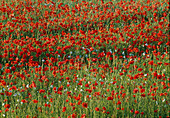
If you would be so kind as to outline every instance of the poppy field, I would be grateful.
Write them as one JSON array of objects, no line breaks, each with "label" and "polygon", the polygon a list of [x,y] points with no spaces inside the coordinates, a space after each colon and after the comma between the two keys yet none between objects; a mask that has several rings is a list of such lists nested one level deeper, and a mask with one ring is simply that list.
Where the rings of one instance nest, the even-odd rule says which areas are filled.
[{"label": "poppy field", "polygon": [[111,0],[92,0],[88,1],[76,0],[1,0],[0,3],[0,118],[134,118],[170,118],[170,55],[169,51],[170,41],[169,6],[170,2],[167,0]]}]

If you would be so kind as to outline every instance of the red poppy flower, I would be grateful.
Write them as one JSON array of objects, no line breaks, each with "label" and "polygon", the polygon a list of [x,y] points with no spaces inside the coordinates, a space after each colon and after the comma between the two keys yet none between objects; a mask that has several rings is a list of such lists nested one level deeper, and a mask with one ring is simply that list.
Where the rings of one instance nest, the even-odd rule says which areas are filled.
[{"label": "red poppy flower", "polygon": [[81,118],[86,118],[86,114],[82,114]]},{"label": "red poppy flower", "polygon": [[31,83],[32,87],[36,87],[36,85],[34,81],[32,81],[32,85]]},{"label": "red poppy flower", "polygon": [[138,89],[136,87],[133,91],[133,93],[137,93],[138,91]]},{"label": "red poppy flower", "polygon": [[8,107],[7,109],[6,107],[5,112],[9,111]]},{"label": "red poppy flower", "polygon": [[10,105],[9,104],[5,104],[4,107],[6,108],[10,108]]},{"label": "red poppy flower", "polygon": [[120,105],[122,103],[119,101],[118,100],[117,105]]},{"label": "red poppy flower", "polygon": [[39,93],[44,93],[46,91],[42,89],[41,90],[40,88]]},{"label": "red poppy flower", "polygon": [[24,103],[28,102],[24,99],[22,100],[20,101]]},{"label": "red poppy flower", "polygon": [[84,102],[83,104],[82,102],[82,106],[85,108],[89,107],[88,106],[88,104]]},{"label": "red poppy flower", "polygon": [[147,96],[145,94],[141,94],[142,98],[143,97]]},{"label": "red poppy flower", "polygon": [[85,84],[85,87],[89,87],[89,84]]},{"label": "red poppy flower", "polygon": [[108,97],[107,100],[113,100],[113,97]]},{"label": "red poppy flower", "polygon": [[63,107],[62,113],[63,112],[67,111],[66,110],[66,107]]},{"label": "red poppy flower", "polygon": [[66,76],[66,80],[69,80],[71,78],[67,77]]},{"label": "red poppy flower", "polygon": [[99,111],[99,108],[97,107],[94,109],[97,111]]},{"label": "red poppy flower", "polygon": [[35,103],[38,103],[38,100],[31,100]]},{"label": "red poppy flower", "polygon": [[106,110],[105,106],[104,108],[103,106],[103,110]]},{"label": "red poppy flower", "polygon": [[135,111],[135,114],[139,114],[139,111]]},{"label": "red poppy flower", "polygon": [[142,71],[143,69],[142,68],[138,68],[138,71]]},{"label": "red poppy flower", "polygon": [[153,65],[155,63],[153,61],[149,61],[148,63],[149,65]]},{"label": "red poppy flower", "polygon": [[132,113],[135,111],[133,109],[129,111]]}]

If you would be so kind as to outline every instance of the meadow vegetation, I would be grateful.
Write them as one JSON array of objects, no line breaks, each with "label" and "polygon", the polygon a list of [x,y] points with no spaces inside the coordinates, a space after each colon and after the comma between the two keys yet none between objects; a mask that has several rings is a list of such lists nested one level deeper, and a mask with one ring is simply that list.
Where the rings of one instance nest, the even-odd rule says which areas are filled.
[{"label": "meadow vegetation", "polygon": [[170,77],[169,48],[170,44],[169,27],[169,0],[116,0],[108,1],[96,0],[86,1],[72,0],[68,1],[36,0],[1,0],[0,5],[0,117],[13,118],[106,118],[130,118],[134,117],[141,118],[156,118],[170,118]]}]

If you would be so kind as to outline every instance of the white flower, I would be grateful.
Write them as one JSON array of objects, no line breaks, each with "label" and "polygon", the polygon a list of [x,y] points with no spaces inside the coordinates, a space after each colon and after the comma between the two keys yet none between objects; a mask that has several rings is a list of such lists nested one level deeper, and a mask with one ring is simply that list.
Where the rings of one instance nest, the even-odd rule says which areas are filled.
[{"label": "white flower", "polygon": [[165,102],[165,99],[163,99],[162,102]]},{"label": "white flower", "polygon": [[151,55],[147,55],[147,58],[151,57],[149,56]]}]

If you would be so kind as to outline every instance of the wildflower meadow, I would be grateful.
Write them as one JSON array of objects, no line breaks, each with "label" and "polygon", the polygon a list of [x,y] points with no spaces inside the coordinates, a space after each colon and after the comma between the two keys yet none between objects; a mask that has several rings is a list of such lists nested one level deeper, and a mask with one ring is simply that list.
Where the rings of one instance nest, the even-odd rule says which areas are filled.
[{"label": "wildflower meadow", "polygon": [[0,118],[170,118],[170,52],[170,23],[169,25],[170,4],[169,0],[83,0],[4,0],[0,0]]}]

